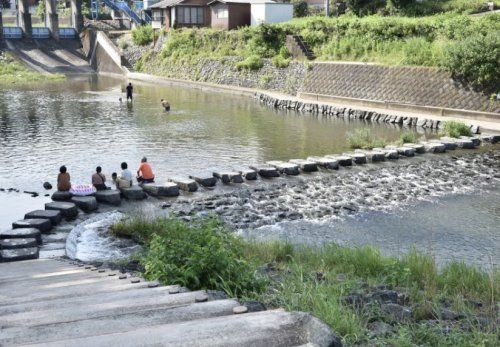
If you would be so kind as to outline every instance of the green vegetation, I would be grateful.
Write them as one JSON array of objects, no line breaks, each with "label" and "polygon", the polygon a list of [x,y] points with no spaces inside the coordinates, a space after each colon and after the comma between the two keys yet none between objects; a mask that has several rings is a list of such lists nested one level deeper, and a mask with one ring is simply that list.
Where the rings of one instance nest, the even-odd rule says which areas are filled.
[{"label": "green vegetation", "polygon": [[461,136],[472,136],[472,134],[471,130],[469,126],[462,122],[456,121],[447,121],[443,123],[443,128],[441,132],[443,135],[455,138],[457,138]]},{"label": "green vegetation", "polygon": [[137,45],[146,45],[152,42],[153,40],[153,30],[151,25],[141,25],[143,26],[139,26],[132,30],[132,38],[133,42]]},{"label": "green vegetation", "polygon": [[[370,247],[350,248],[329,244],[317,247],[291,244],[283,241],[264,241],[246,240],[233,235],[216,220],[210,218],[186,224],[175,219],[134,219],[118,223],[111,230],[116,234],[135,238],[146,246],[145,254],[141,258],[147,279],[159,279],[162,283],[187,285],[193,288],[222,289],[231,296],[238,295],[243,299],[261,300],[268,308],[282,307],[288,310],[298,310],[310,312],[331,326],[348,344],[389,345],[494,346],[497,340],[495,329],[495,305],[500,289],[500,272],[495,268],[491,274],[455,261],[439,271],[432,257],[413,250],[400,258],[383,256],[378,250]],[[371,322],[384,319],[383,315],[375,309],[358,310],[347,304],[343,298],[365,286],[375,286],[381,284],[403,290],[409,295],[409,305],[414,311],[414,320],[407,322],[391,322],[394,331],[370,341],[369,326]],[[468,317],[457,324],[445,327],[425,324],[426,319],[438,319],[444,301],[449,307],[463,313]],[[474,319],[478,315],[491,317],[491,324],[481,328]],[[460,325],[469,324],[467,329],[461,329]]]},{"label": "green vegetation", "polygon": [[259,70],[263,65],[263,62],[261,58],[257,55],[250,55],[249,57],[242,61],[237,63],[236,66],[238,70],[245,69],[253,71]]},{"label": "green vegetation", "polygon": [[2,52],[0,55],[0,84],[19,84],[31,82],[52,81],[61,80],[65,78],[65,76],[60,74],[45,74],[30,70],[27,68],[13,56],[9,53]]},{"label": "green vegetation", "polygon": [[369,128],[363,128],[361,129],[357,129],[353,132],[347,133],[347,141],[350,148],[355,149],[371,149],[377,147],[384,147],[387,143],[385,139],[377,138],[372,134]]},{"label": "green vegetation", "polygon": [[418,137],[416,133],[412,131],[406,131],[402,133],[400,137],[399,142],[403,144],[408,143],[414,143],[418,142]]}]

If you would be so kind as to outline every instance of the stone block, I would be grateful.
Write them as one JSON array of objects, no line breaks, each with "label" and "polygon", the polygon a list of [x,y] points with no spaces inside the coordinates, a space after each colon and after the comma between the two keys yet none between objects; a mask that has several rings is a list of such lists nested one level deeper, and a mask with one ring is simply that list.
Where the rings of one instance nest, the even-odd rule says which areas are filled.
[{"label": "stone block", "polygon": [[424,145],[426,152],[433,153],[442,153],[446,152],[446,147],[444,144],[436,142],[423,142],[420,144]]},{"label": "stone block", "polygon": [[469,140],[473,142],[474,147],[477,147],[481,145],[481,139],[479,137],[475,136],[471,137],[465,136],[461,136],[460,139]]},{"label": "stone block", "polygon": [[27,248],[13,249],[0,250],[0,261],[2,262],[23,261],[21,260],[39,259],[39,251],[38,247],[31,247]]},{"label": "stone block", "polygon": [[189,192],[193,192],[197,191],[198,187],[198,185],[195,181],[191,179],[177,178],[170,178],[169,180],[170,182],[174,182],[181,190]]},{"label": "stone block", "polygon": [[62,216],[66,218],[67,219],[72,219],[76,218],[78,214],[78,210],[76,205],[74,203],[70,202],[51,202],[45,204],[45,209],[48,210],[56,210],[61,212]]},{"label": "stone block", "polygon": [[190,175],[189,178],[194,180],[196,182],[202,186],[207,187],[212,187],[216,185],[217,181],[217,180],[212,173],[208,172],[206,173],[202,173],[194,175]]},{"label": "stone block", "polygon": [[312,156],[307,158],[308,161],[314,162],[319,166],[323,167],[327,169],[338,170],[339,168],[339,164],[337,160],[329,158],[323,157],[318,157]]},{"label": "stone block", "polygon": [[241,173],[241,175],[247,180],[256,180],[257,178],[257,173],[255,170],[247,169],[242,169],[237,171]]},{"label": "stone block", "polygon": [[256,171],[260,176],[264,178],[268,178],[279,177],[280,175],[277,169],[271,166],[267,165],[254,165],[249,167],[251,168],[251,169]]},{"label": "stone block", "polygon": [[42,244],[42,239],[40,230],[39,230],[35,228],[21,228],[19,229],[14,229],[2,231],[0,231],[0,240],[17,239],[29,239],[33,238],[39,243],[37,244]]},{"label": "stone block", "polygon": [[[458,146],[458,145],[455,139],[447,137],[442,137],[436,142],[439,142],[445,145],[447,151],[448,150],[455,150]],[[432,140],[429,142],[433,142]]]},{"label": "stone block", "polygon": [[237,171],[229,171],[225,172],[214,172],[212,177],[220,179],[224,184],[235,183],[243,183],[243,178],[241,173]]},{"label": "stone block", "polygon": [[411,147],[400,147],[396,149],[399,155],[402,155],[408,157],[413,157],[415,154],[415,149]]},{"label": "stone block", "polygon": [[57,191],[52,194],[51,199],[54,201],[67,201],[71,200],[72,194],[68,191]]},{"label": "stone block", "polygon": [[337,160],[340,166],[352,166],[353,162],[352,157],[348,156],[343,156],[343,155],[341,156],[327,156],[325,157]]},{"label": "stone block", "polygon": [[290,163],[298,165],[302,171],[307,172],[314,172],[318,171],[318,167],[316,163],[315,162],[302,159],[293,159],[289,160]]},{"label": "stone block", "polygon": [[143,184],[142,187],[145,192],[153,196],[158,197],[174,197],[179,196],[179,188],[176,183],[170,182],[166,182],[166,183],[159,185],[161,184],[151,183]]},{"label": "stone block", "polygon": [[415,153],[420,154],[422,154],[426,152],[425,146],[422,144],[407,143],[402,145],[404,146],[402,147],[408,147],[413,148],[415,149]]},{"label": "stone block", "polygon": [[295,164],[283,162],[284,161],[270,161],[266,163],[271,166],[276,168],[280,173],[284,173],[288,175],[299,175],[299,166]]},{"label": "stone block", "polygon": [[23,219],[12,223],[12,228],[14,229],[25,228],[34,228],[40,230],[41,233],[45,233],[49,232],[52,228],[52,224],[50,220],[48,219]]},{"label": "stone block", "polygon": [[125,199],[132,200],[142,200],[146,198],[147,196],[142,187],[134,185],[128,188],[120,188],[120,191],[122,195]]},{"label": "stone block", "polygon": [[75,196],[70,200],[74,203],[83,211],[87,213],[97,210],[98,206],[96,198],[92,196]]},{"label": "stone block", "polygon": [[34,238],[13,238],[9,239],[0,239],[0,250],[9,249],[17,249],[22,248],[37,247],[38,243],[36,239]]},{"label": "stone block", "polygon": [[484,134],[480,136],[481,140],[488,143],[493,144],[500,142],[500,135],[486,134]]},{"label": "stone block", "polygon": [[468,139],[458,138],[460,139],[456,139],[457,146],[463,149],[474,149],[475,147],[473,141],[472,141]]},{"label": "stone block", "polygon": [[97,201],[101,203],[104,203],[114,205],[120,205],[121,203],[121,195],[119,190],[113,190],[109,189],[107,190],[101,190],[97,191],[94,195]]},{"label": "stone block", "polygon": [[26,213],[24,217],[26,219],[48,219],[51,221],[52,225],[56,225],[60,223],[62,219],[62,215],[60,211],[54,210],[37,210]]},{"label": "stone block", "polygon": [[366,164],[367,162],[367,158],[366,154],[360,152],[356,152],[354,153],[344,153],[343,155],[351,157],[353,162],[358,165]]}]

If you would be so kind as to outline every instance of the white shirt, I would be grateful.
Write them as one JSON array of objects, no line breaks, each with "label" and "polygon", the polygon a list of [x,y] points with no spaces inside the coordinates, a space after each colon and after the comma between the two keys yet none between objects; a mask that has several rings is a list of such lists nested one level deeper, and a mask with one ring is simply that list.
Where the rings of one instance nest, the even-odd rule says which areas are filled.
[{"label": "white shirt", "polygon": [[121,172],[121,177],[123,180],[132,181],[132,174],[130,170],[126,169]]}]

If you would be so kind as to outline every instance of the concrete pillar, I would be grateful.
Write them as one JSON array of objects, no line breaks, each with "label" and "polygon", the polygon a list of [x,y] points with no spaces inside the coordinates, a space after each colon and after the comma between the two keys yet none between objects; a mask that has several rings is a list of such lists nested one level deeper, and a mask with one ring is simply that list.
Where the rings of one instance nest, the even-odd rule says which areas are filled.
[{"label": "concrete pillar", "polygon": [[48,28],[50,32],[52,38],[56,40],[59,40],[59,24],[57,10],[57,0],[42,0],[45,1],[45,7],[46,11],[45,16],[46,25]]},{"label": "concrete pillar", "polygon": [[4,39],[3,38],[3,14],[0,10],[0,40]]},{"label": "concrete pillar", "polygon": [[72,25],[79,34],[83,29],[83,23],[82,4],[82,0],[71,0]]},{"label": "concrete pillar", "polygon": [[18,0],[19,18],[19,25],[22,29],[23,33],[26,38],[31,38],[32,36],[32,28],[31,15],[29,12],[29,1],[27,0]]}]

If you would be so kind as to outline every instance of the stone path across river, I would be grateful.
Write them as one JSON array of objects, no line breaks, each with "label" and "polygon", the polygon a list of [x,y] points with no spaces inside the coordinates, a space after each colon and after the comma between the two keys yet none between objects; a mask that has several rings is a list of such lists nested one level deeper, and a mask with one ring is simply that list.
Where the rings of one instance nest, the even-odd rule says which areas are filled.
[{"label": "stone path across river", "polygon": [[58,259],[42,259],[0,264],[0,346],[28,345],[33,346],[57,346],[203,346],[341,346],[339,339],[327,326],[309,314],[301,312],[288,312],[277,310],[252,312],[256,305],[244,307],[234,299],[225,298],[219,292],[192,291],[176,286],[160,286],[156,283],[106,270]]}]

